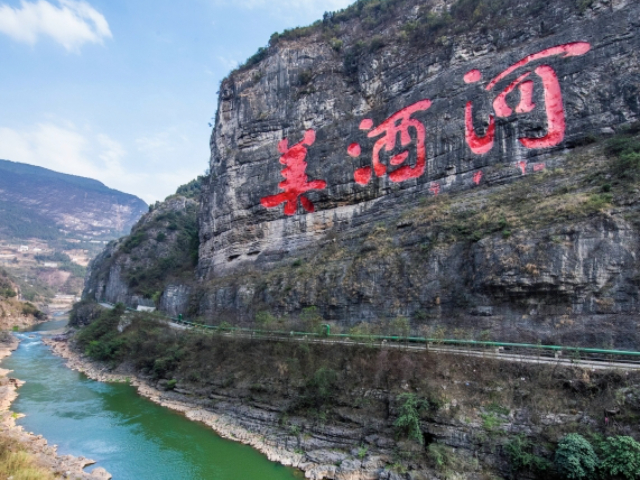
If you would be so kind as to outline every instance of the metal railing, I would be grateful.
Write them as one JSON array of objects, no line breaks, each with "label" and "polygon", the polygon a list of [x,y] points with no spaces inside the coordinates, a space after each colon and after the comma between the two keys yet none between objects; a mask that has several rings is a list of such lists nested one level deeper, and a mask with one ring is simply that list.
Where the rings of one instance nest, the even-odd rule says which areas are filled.
[{"label": "metal railing", "polygon": [[[194,322],[184,319],[182,315],[173,317],[156,312],[143,312],[158,319],[169,320],[176,324],[205,331],[246,336],[252,338],[277,339],[304,339],[324,342],[339,341],[343,343],[374,344],[392,344],[396,346],[424,346],[428,351],[430,348],[442,350],[444,346],[459,347],[480,352],[492,349],[497,353],[557,358],[561,357],[565,359],[577,361],[584,360],[617,363],[640,363],[640,351],[618,350],[568,346],[505,342],[436,338],[395,335],[374,335],[343,333],[331,333],[329,325],[325,324],[321,333],[248,328],[225,325],[210,325]],[[142,313],[127,306],[127,310]],[[115,306],[109,302],[103,301],[102,303]]]}]

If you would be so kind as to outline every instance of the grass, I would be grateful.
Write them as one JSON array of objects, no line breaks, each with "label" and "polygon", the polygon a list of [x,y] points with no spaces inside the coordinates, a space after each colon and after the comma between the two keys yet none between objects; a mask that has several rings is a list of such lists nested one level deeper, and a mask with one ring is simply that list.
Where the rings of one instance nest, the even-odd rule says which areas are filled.
[{"label": "grass", "polygon": [[5,438],[0,438],[0,479],[5,480],[9,478],[13,480],[53,480],[56,478],[54,474],[46,469],[40,466],[33,455],[25,451],[23,446],[14,440]]}]

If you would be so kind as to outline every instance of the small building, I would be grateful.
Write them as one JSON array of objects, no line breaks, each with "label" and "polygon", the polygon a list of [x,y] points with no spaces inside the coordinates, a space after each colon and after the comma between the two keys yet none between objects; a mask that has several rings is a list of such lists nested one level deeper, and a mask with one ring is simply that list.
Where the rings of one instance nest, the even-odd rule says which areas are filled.
[{"label": "small building", "polygon": [[138,305],[136,311],[145,312],[153,312],[157,309],[154,307],[150,307]]},{"label": "small building", "polygon": [[54,262],[44,262],[44,267],[49,268],[56,268],[58,267],[58,263]]},{"label": "small building", "polygon": [[29,246],[25,245],[21,245],[18,247],[18,251],[21,252],[25,252],[29,251]]}]

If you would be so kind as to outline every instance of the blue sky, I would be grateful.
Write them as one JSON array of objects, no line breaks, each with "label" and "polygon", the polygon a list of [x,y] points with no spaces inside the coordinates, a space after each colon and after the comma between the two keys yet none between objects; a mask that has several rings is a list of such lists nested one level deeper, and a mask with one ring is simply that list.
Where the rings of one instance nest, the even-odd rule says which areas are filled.
[{"label": "blue sky", "polygon": [[210,128],[208,123],[215,114],[219,82],[235,66],[264,46],[273,32],[314,22],[325,11],[346,7],[352,0],[189,0],[182,2],[163,0],[16,0],[0,0],[0,158],[37,165],[63,172],[95,178],[114,188],[137,195],[149,202],[163,199],[180,185],[203,173],[208,165]]}]

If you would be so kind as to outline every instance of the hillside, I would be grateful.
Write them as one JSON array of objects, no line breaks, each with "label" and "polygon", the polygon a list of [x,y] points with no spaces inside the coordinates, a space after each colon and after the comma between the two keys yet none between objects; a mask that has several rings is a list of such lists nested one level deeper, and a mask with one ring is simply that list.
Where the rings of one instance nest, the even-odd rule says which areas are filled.
[{"label": "hillside", "polygon": [[132,225],[147,209],[145,202],[135,196],[114,190],[95,180],[56,172],[39,167],[0,159],[0,236],[6,239],[17,239],[38,238],[46,240],[56,240],[64,238],[85,239],[110,239],[128,233]]},{"label": "hillside", "polygon": [[18,283],[22,299],[38,302],[42,307],[51,311],[68,309],[70,304],[81,293],[87,264],[104,246],[109,240],[127,234],[131,227],[148,208],[141,199],[109,188],[95,180],[56,172],[43,168],[4,160],[0,160],[0,265],[11,273]]},{"label": "hillside", "polygon": [[19,288],[12,277],[6,270],[0,269],[0,331],[9,330],[15,328],[24,328],[32,325],[35,323],[46,320],[47,316],[32,304],[28,302],[23,302],[18,300]]},{"label": "hillside", "polygon": [[91,264],[83,296],[116,303],[121,302],[133,306],[157,306],[174,315],[184,312],[187,307],[185,303],[196,282],[195,271],[198,251],[197,202],[201,189],[202,177],[178,188],[176,194],[169,197],[163,202],[156,203],[134,226],[130,235],[110,242]]},{"label": "hillside", "polygon": [[[155,297],[171,296],[178,311],[211,323],[251,324],[269,319],[282,324],[297,322],[309,308],[342,330],[387,331],[394,325],[409,325],[414,332],[472,338],[640,348],[636,322],[639,307],[638,222],[638,121],[640,113],[639,4],[623,0],[581,2],[561,0],[549,7],[544,2],[364,0],[313,25],[272,36],[268,45],[222,82],[211,147],[210,175],[203,184],[198,217],[199,245],[197,281],[173,282]],[[133,278],[135,262],[122,257],[117,272],[95,262],[91,271],[113,272],[87,284],[86,293],[110,292],[104,285],[117,284],[118,299],[130,298],[143,287],[118,283],[121,277]]]}]

